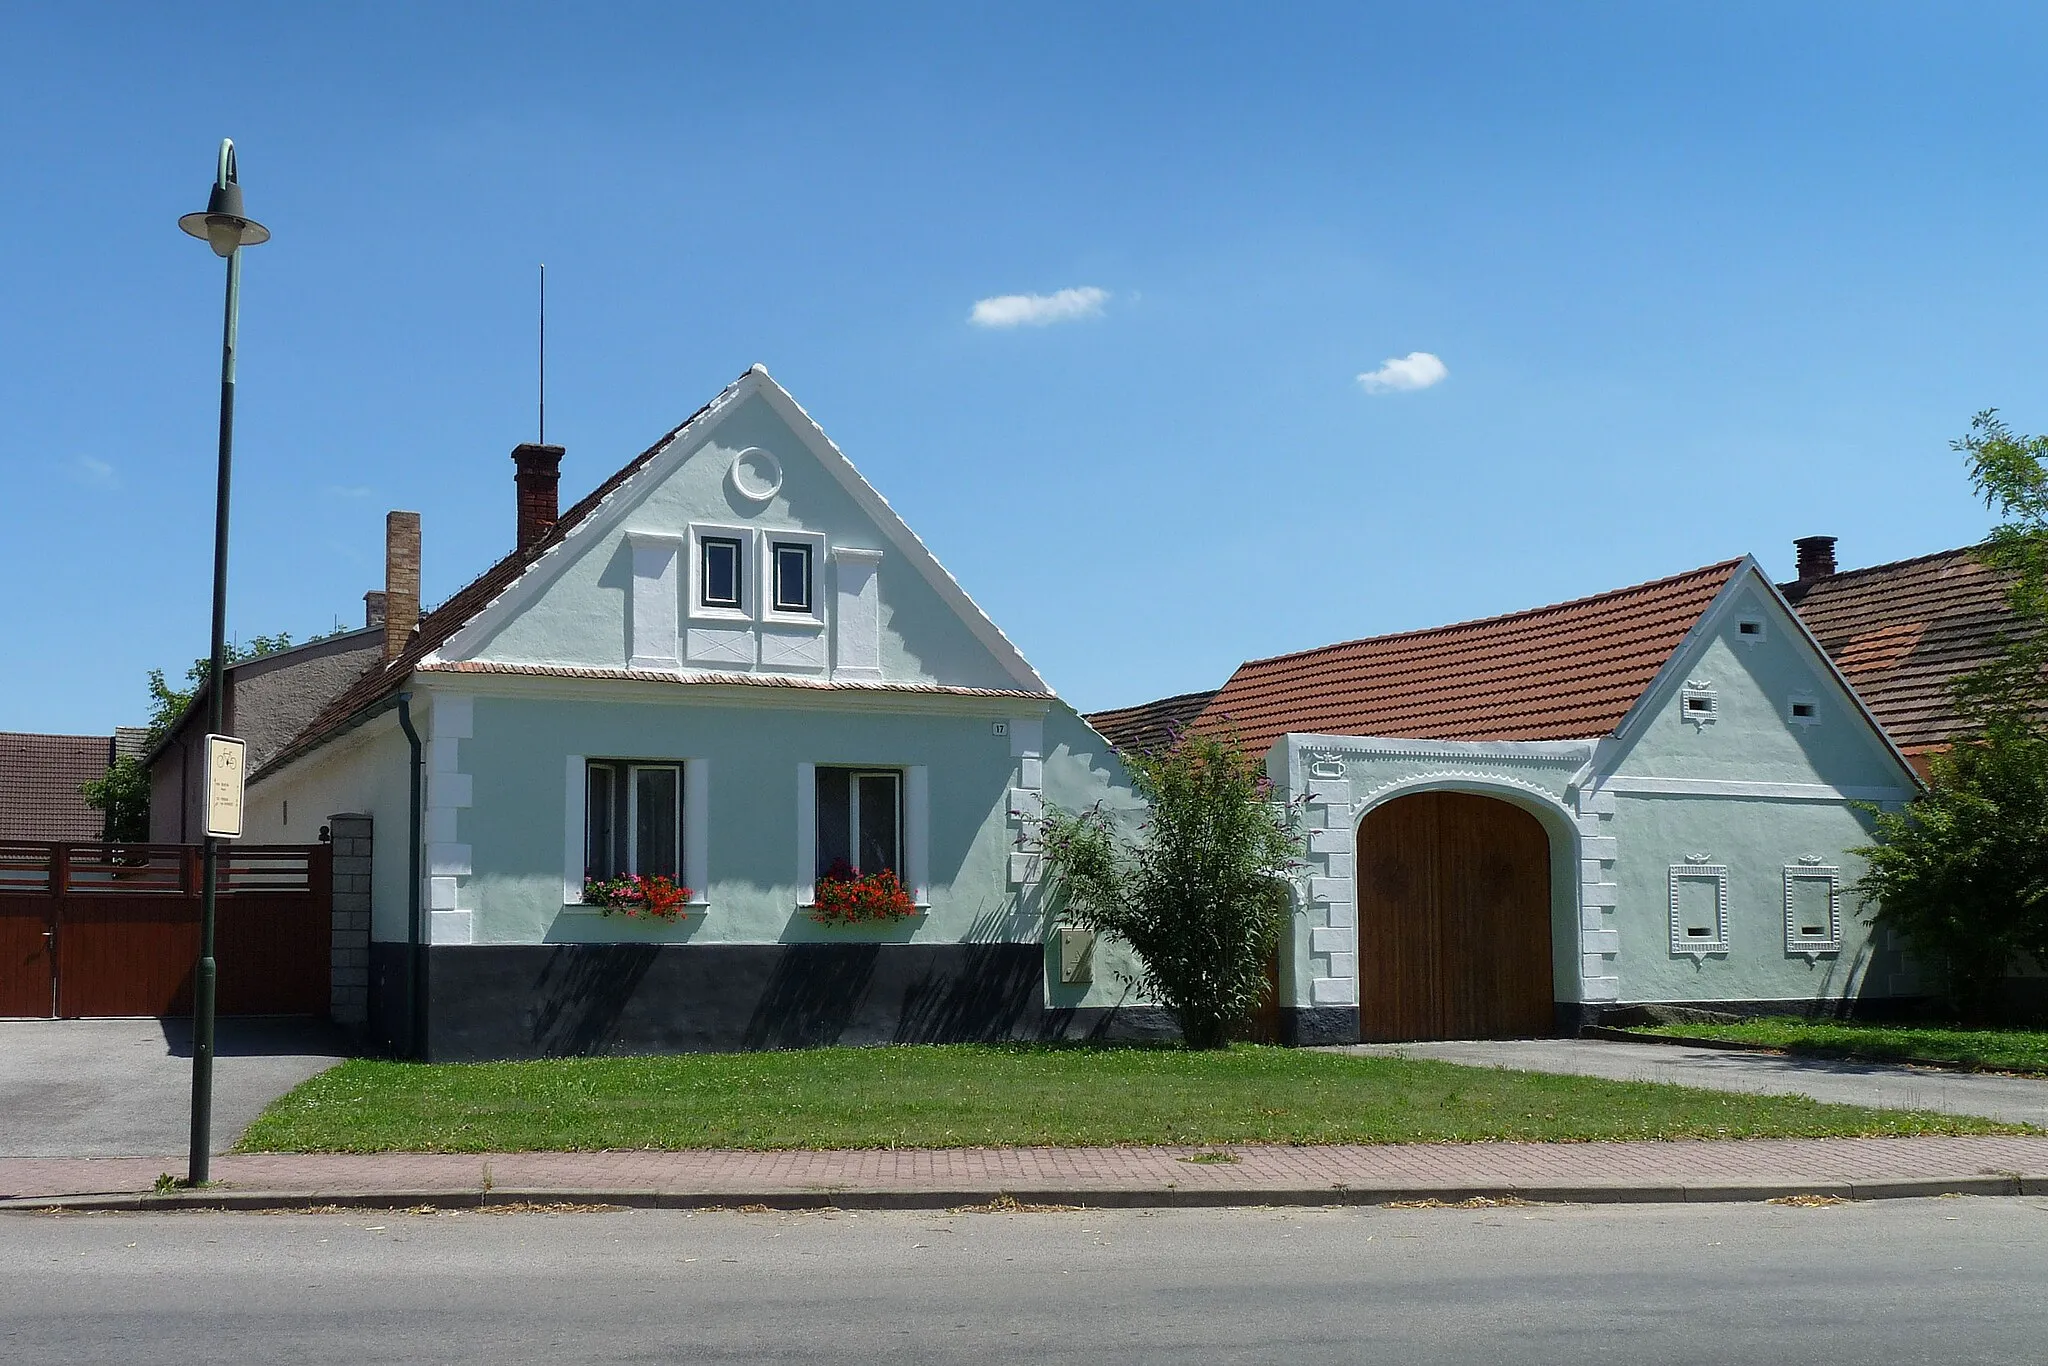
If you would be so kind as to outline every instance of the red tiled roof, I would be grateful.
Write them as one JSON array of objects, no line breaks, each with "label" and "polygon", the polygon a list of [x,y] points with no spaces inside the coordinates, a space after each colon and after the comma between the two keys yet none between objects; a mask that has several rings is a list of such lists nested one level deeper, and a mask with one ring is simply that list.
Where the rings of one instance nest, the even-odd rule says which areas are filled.
[{"label": "red tiled roof", "polygon": [[530,546],[508,554],[437,607],[422,616],[409,641],[395,660],[373,664],[361,677],[335,697],[299,734],[264,765],[265,770],[282,766],[347,728],[352,720],[399,690],[425,656],[437,649],[495,599],[512,586],[523,572],[598,508],[617,489],[660,453],[679,433],[711,409],[733,386],[727,389],[668,432],[562,514],[550,532]]},{"label": "red tiled roof", "polygon": [[1160,748],[1169,743],[1174,733],[1189,726],[1217,693],[1213,690],[1187,693],[1132,706],[1090,713],[1085,718],[1094,729],[1119,749],[1141,752]]},{"label": "red tiled roof", "polygon": [[58,842],[94,842],[103,839],[105,830],[103,813],[87,806],[79,790],[83,783],[103,776],[110,765],[111,737],[0,732],[0,839]]},{"label": "red tiled roof", "polygon": [[1203,710],[1194,727],[1205,734],[1233,731],[1255,753],[1264,753],[1284,733],[1309,733],[1458,740],[1536,740],[1597,738],[1613,731],[1708,606],[1745,562],[1732,560],[1680,575],[1567,603],[1434,629],[1360,640],[1243,664]]},{"label": "red tiled roof", "polygon": [[1996,655],[1998,634],[2012,623],[2005,599],[2010,576],[1979,561],[1970,547],[1835,574],[1829,577],[1780,585],[1800,616],[1897,744],[1909,750],[1946,743],[1964,730],[1966,722],[1955,712],[1952,693],[1954,681]]}]

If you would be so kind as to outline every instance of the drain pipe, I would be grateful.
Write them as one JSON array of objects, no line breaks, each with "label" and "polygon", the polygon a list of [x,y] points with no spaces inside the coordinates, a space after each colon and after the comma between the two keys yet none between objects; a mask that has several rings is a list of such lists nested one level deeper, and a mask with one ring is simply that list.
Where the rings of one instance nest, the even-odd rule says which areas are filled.
[{"label": "drain pipe", "polygon": [[426,971],[423,948],[421,888],[421,850],[423,830],[423,780],[422,743],[410,716],[411,693],[401,691],[397,696],[399,724],[410,746],[410,817],[406,985],[407,1054],[414,1058],[425,1061]]}]

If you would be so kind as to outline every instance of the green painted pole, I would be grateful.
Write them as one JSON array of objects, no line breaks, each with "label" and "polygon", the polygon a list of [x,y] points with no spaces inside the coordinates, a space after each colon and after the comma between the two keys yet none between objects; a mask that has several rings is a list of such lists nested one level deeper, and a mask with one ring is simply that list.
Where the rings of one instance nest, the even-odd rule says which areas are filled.
[{"label": "green painted pole", "polygon": [[[239,245],[227,255],[225,314],[223,336],[213,580],[207,734],[224,734],[226,600],[232,444],[236,378],[236,357],[241,256]],[[220,840],[210,836],[204,838],[200,946],[194,985],[193,1020],[193,1076],[188,1184],[197,1188],[210,1180],[210,1129],[215,1038],[216,971],[215,940]]]}]

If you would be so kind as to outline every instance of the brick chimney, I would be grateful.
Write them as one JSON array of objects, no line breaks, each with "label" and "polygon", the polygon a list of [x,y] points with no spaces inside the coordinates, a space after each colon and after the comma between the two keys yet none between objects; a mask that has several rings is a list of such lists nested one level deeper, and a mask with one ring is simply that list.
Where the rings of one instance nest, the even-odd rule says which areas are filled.
[{"label": "brick chimney", "polygon": [[1836,550],[1837,537],[1821,535],[1798,538],[1794,541],[1797,557],[1797,580],[1802,583],[1830,577],[1837,573]]},{"label": "brick chimney", "polygon": [[387,662],[397,657],[404,649],[418,621],[420,613],[420,576],[421,520],[417,512],[393,511],[386,515],[386,588],[384,594],[384,658]]},{"label": "brick chimney", "polygon": [[365,628],[381,627],[385,624],[386,614],[386,593],[382,591],[370,591],[363,595]]},{"label": "brick chimney", "polygon": [[517,550],[526,550],[545,538],[559,518],[558,493],[560,465],[564,452],[563,446],[523,443],[511,453],[516,467],[515,480],[517,491]]}]

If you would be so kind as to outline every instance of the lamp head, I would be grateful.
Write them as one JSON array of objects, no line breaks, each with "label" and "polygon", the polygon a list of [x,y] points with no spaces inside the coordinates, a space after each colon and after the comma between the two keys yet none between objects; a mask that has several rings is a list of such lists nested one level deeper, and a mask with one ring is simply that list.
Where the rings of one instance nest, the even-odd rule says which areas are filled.
[{"label": "lamp head", "polygon": [[270,239],[269,230],[245,215],[232,140],[222,139],[215,178],[206,210],[185,215],[179,219],[180,227],[190,235],[207,241],[217,255],[226,259],[240,246],[260,244]]}]

